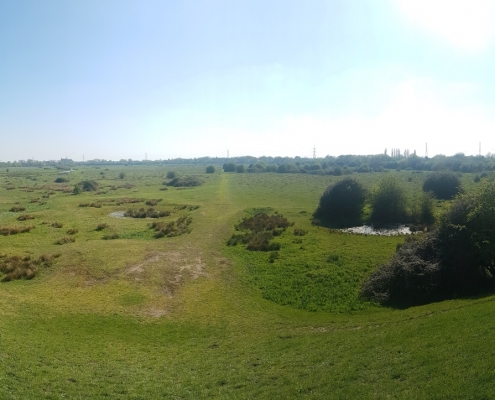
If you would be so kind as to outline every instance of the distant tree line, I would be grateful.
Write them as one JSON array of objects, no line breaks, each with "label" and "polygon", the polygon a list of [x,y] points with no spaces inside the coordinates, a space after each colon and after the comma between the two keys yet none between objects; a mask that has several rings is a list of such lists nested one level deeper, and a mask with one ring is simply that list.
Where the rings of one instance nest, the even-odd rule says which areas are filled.
[{"label": "distant tree line", "polygon": [[63,168],[81,166],[109,166],[113,165],[126,166],[136,165],[177,166],[183,165],[222,166],[225,172],[250,173],[270,172],[275,173],[301,173],[339,175],[354,173],[380,172],[386,170],[406,170],[437,171],[448,170],[456,172],[471,172],[476,173],[495,170],[495,154],[488,154],[484,156],[465,156],[462,152],[452,156],[437,155],[431,158],[419,157],[414,153],[410,154],[407,150],[401,153],[399,149],[392,149],[391,154],[365,155],[355,155],[327,156],[323,158],[291,157],[255,157],[247,156],[227,158],[218,157],[182,158],[163,160],[141,160],[123,159],[116,161],[101,159],[88,160],[83,162],[65,158],[47,161],[27,160],[0,162],[0,167],[54,167]]}]

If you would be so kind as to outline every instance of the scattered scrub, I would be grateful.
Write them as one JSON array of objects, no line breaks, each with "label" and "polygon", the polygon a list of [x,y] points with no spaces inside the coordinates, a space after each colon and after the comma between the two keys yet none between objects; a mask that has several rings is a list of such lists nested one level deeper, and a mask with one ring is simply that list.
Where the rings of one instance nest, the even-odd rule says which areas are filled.
[{"label": "scattered scrub", "polygon": [[169,216],[172,213],[169,211],[156,211],[151,207],[146,210],[143,208],[138,209],[140,210],[136,210],[128,209],[124,214],[125,217],[138,218],[157,218]]},{"label": "scattered scrub", "polygon": [[170,222],[166,224],[163,222],[153,222],[150,226],[151,229],[154,229],[155,233],[155,238],[169,237],[178,236],[190,232],[189,226],[192,222],[192,218],[187,216],[183,216],[174,221]]},{"label": "scattered scrub", "polygon": [[308,232],[308,231],[303,229],[297,228],[295,228],[294,231],[294,235],[297,236],[305,236]]},{"label": "scattered scrub", "polygon": [[105,229],[109,227],[107,223],[100,223],[100,225],[99,223],[95,229],[96,231],[100,231]]},{"label": "scattered scrub", "polygon": [[35,217],[33,215],[29,214],[22,214],[24,215],[20,215],[17,219],[19,221],[23,221],[35,219]]},{"label": "scattered scrub", "polygon": [[8,211],[13,212],[20,212],[25,211],[25,207],[19,206],[14,206]]},{"label": "scattered scrub", "polygon": [[54,243],[60,245],[71,243],[75,242],[75,238],[70,236],[66,236],[64,237],[59,239]]},{"label": "scattered scrub", "polygon": [[261,212],[251,217],[243,219],[239,224],[235,226],[235,229],[239,231],[248,231],[242,234],[234,234],[227,242],[227,246],[234,246],[238,244],[245,244],[247,250],[254,251],[276,251],[280,249],[280,244],[272,241],[275,236],[280,236],[286,228],[293,225],[286,218],[281,215],[271,215]]},{"label": "scattered scrub", "polygon": [[32,226],[14,227],[0,226],[0,235],[6,236],[23,233],[28,233],[33,229],[36,227]]},{"label": "scattered scrub", "polygon": [[120,238],[119,234],[115,233],[113,234],[103,236],[102,240],[113,240],[118,239]]},{"label": "scattered scrub", "polygon": [[149,206],[156,206],[160,201],[161,203],[162,199],[148,199],[150,200],[146,200],[145,204]]},{"label": "scattered scrub", "polygon": [[0,272],[1,280],[5,282],[20,279],[31,279],[35,277],[40,267],[49,267],[53,265],[55,259],[59,257],[61,254],[49,255],[45,254],[36,259],[33,259],[29,256],[22,257],[17,255],[11,256],[0,256]]}]

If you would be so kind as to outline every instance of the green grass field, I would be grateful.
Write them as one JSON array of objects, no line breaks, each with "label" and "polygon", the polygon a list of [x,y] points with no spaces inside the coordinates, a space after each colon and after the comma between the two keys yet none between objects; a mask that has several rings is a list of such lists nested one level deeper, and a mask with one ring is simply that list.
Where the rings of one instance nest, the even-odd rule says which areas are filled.
[{"label": "green grass field", "polygon": [[[0,399],[104,399],[217,398],[233,399],[282,398],[395,398],[399,399],[436,398],[488,399],[495,397],[495,348],[494,295],[441,302],[402,310],[385,308],[361,301],[358,296],[361,281],[379,265],[388,261],[404,237],[377,237],[339,234],[311,225],[310,218],[324,189],[337,177],[296,174],[204,174],[204,167],[181,167],[180,174],[199,175],[205,182],[199,187],[163,190],[168,167],[138,167],[80,168],[69,174],[67,183],[53,183],[60,175],[56,169],[13,168],[0,172],[0,226],[18,228],[34,226],[31,231],[0,237],[0,254],[10,256],[60,255],[50,267],[41,267],[34,279],[0,282]],[[281,214],[295,224],[274,240],[281,245],[277,259],[270,263],[268,252],[249,252],[241,246],[225,246],[236,225],[250,210],[261,208]],[[155,238],[150,225],[156,219],[114,218],[111,213],[150,207],[145,200],[162,199],[153,209],[172,213],[158,220],[168,223],[183,217],[191,217],[190,232],[174,237]],[[425,173],[399,172],[411,199],[419,193]],[[99,182],[99,191],[72,195],[73,184],[89,179]],[[359,174],[358,178],[369,188],[381,174]],[[470,173],[462,177],[465,188],[474,184]],[[304,236],[293,235],[296,228],[308,231]],[[19,221],[20,215],[30,215],[35,218]],[[66,237],[75,241],[56,244]],[[17,206],[24,211],[8,211]],[[438,202],[438,213],[445,206]],[[114,240],[102,239],[117,234]]]}]

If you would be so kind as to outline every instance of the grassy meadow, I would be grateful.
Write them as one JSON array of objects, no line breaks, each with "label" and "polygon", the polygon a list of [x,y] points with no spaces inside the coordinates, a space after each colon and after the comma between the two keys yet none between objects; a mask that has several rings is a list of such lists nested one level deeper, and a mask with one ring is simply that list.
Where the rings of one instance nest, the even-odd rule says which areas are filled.
[{"label": "grassy meadow", "polygon": [[[407,309],[384,308],[359,299],[360,283],[379,265],[387,262],[405,237],[352,236],[311,225],[310,219],[325,188],[339,177],[298,174],[205,174],[205,167],[80,167],[65,175],[54,168],[12,168],[0,171],[0,229],[0,261],[13,256],[33,260],[44,256],[52,262],[37,266],[34,278],[0,282],[0,399],[101,399],[220,398],[230,399],[297,398],[320,399],[343,398],[458,398],[487,399],[495,397],[495,296],[489,295],[441,302]],[[271,260],[269,252],[251,252],[241,245],[226,246],[236,224],[257,210],[281,214],[294,224],[273,239],[281,248]],[[419,196],[425,173],[405,171],[397,173],[411,200]],[[176,236],[156,238],[151,223],[159,221],[165,225],[190,218],[190,224]],[[178,188],[165,186],[170,171],[199,177],[205,182],[198,187]],[[150,208],[168,215],[158,218],[121,218],[123,212]],[[90,179],[99,183],[97,191],[72,194],[75,183]],[[353,174],[370,189],[384,173]],[[474,185],[473,174],[462,174],[463,187]],[[445,202],[436,202],[438,214],[446,207]],[[68,178],[68,182],[54,183],[58,177]]]}]

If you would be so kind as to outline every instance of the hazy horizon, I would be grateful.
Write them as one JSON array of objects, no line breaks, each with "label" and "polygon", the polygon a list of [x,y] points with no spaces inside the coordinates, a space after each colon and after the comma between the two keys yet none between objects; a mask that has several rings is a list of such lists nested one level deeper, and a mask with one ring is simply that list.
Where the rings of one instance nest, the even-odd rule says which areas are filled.
[{"label": "hazy horizon", "polygon": [[360,0],[316,0],[304,3],[293,0],[228,2],[224,0],[171,2],[154,0],[134,1],[20,1],[0,3],[0,138],[0,161],[82,159],[132,160],[188,158],[235,156],[312,157],[314,146],[318,157],[352,154],[380,154],[394,147],[424,156],[426,142],[429,155],[478,154],[481,142],[481,154],[495,153],[495,52],[495,0],[386,0],[379,2]]}]

